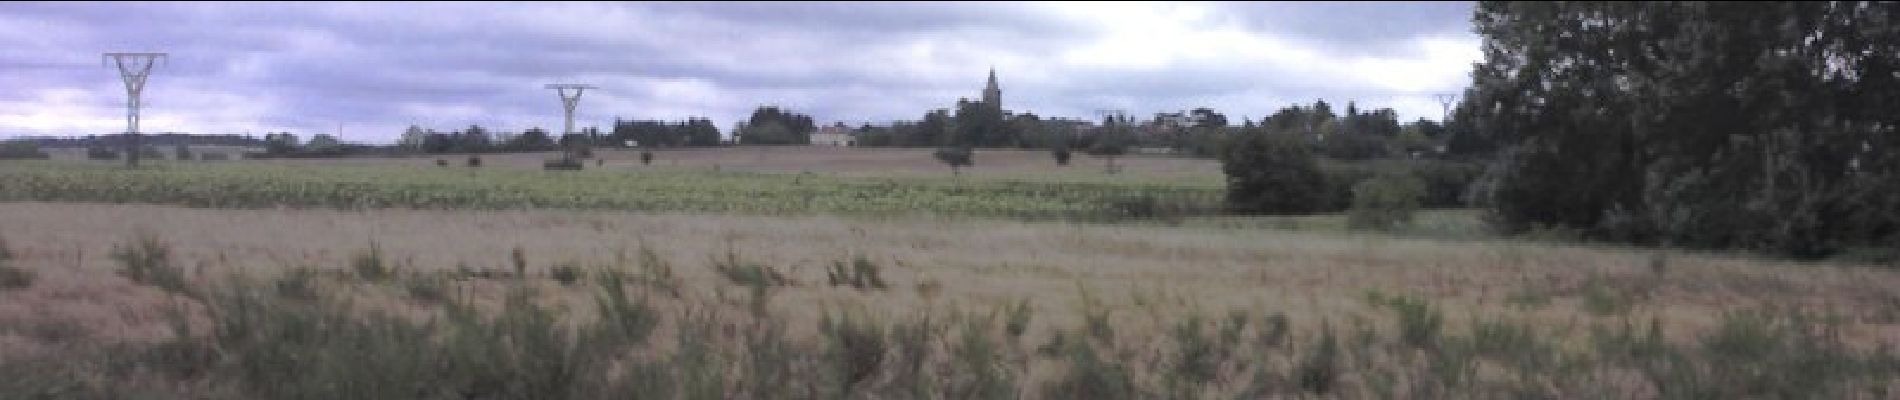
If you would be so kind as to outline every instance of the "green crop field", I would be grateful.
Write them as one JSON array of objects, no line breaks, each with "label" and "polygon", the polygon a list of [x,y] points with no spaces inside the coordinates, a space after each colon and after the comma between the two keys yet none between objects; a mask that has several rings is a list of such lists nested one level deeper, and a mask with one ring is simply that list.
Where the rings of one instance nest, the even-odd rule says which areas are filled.
[{"label": "green crop field", "polygon": [[581,209],[661,212],[707,212],[757,214],[921,214],[983,216],[1038,219],[1139,217],[1162,212],[1207,212],[1219,208],[1221,188],[1200,183],[1183,184],[1133,181],[1068,182],[940,177],[849,177],[788,173],[726,172],[677,169],[602,169],[572,172],[507,169],[442,168],[392,165],[294,165],[259,163],[207,164],[170,164],[129,171],[101,164],[53,162],[9,162],[0,171],[0,201],[42,201],[168,204],[218,208],[301,207],[352,209],[375,208],[456,209]]}]

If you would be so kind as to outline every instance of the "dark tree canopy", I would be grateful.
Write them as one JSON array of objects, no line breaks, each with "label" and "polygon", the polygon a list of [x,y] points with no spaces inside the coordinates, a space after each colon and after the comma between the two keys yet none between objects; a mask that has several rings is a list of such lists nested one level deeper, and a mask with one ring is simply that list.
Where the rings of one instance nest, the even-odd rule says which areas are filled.
[{"label": "dark tree canopy", "polygon": [[[1488,198],[1507,229],[1519,230],[1546,224],[1581,228],[1594,238],[1711,248],[1749,248],[1801,256],[1820,256],[1858,245],[1893,246],[1900,216],[1900,155],[1895,155],[1900,106],[1900,3],[1826,2],[1705,3],[1481,2],[1473,18],[1486,52],[1452,127],[1452,147],[1502,146]],[[1461,141],[1461,124],[1473,130]]]}]

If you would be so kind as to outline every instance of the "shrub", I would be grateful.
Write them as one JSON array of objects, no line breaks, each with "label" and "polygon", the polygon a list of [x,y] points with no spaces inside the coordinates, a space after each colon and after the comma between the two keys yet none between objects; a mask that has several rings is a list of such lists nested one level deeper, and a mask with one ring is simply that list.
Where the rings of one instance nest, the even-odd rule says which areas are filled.
[{"label": "shrub", "polygon": [[1295,136],[1252,131],[1240,133],[1221,153],[1222,169],[1227,178],[1227,199],[1229,208],[1236,212],[1254,214],[1306,213],[1321,209],[1325,199],[1326,181],[1311,150]]},{"label": "shrub", "polygon": [[834,262],[833,267],[827,271],[829,281],[832,286],[842,286],[847,285],[857,289],[873,289],[882,290],[888,288],[887,284],[880,276],[880,268],[863,255],[857,255],[852,259],[851,266],[848,270],[843,261]]},{"label": "shrub", "polygon": [[482,160],[480,156],[471,155],[466,162],[467,167],[482,167]]},{"label": "shrub", "polygon": [[404,279],[404,288],[411,299],[427,304],[434,304],[443,302],[448,299],[448,292],[446,279],[438,275],[413,274]]},{"label": "shrub", "polygon": [[518,245],[511,249],[510,253],[512,265],[515,271],[515,275],[517,278],[521,278],[525,277],[527,266],[527,262],[523,249]]},{"label": "shrub", "polygon": [[730,282],[738,285],[758,287],[783,286],[791,285],[793,282],[774,269],[754,263],[741,262],[735,252],[728,250],[726,258],[722,260],[714,260],[715,271]]},{"label": "shrub", "polygon": [[652,161],[654,157],[653,153],[650,151],[642,151],[640,156],[640,160],[642,165],[649,165]]},{"label": "shrub", "polygon": [[827,340],[828,348],[827,357],[839,379],[840,393],[850,394],[856,385],[864,381],[881,369],[886,348],[884,333],[881,327],[875,324],[857,320],[847,314],[835,319],[826,314],[821,321],[820,328]]},{"label": "shrub", "polygon": [[447,167],[448,165],[448,161],[444,159],[436,159],[435,161],[435,165],[439,167]]},{"label": "shrub", "polygon": [[1339,351],[1337,341],[1328,324],[1322,324],[1322,330],[1317,342],[1297,366],[1295,372],[1300,388],[1307,392],[1324,395],[1331,391],[1339,375],[1337,358]]},{"label": "shrub", "polygon": [[395,271],[386,261],[381,253],[379,245],[372,243],[368,250],[359,252],[352,257],[351,268],[357,278],[365,281],[376,282],[381,282],[393,276]]},{"label": "shrub", "polygon": [[1051,151],[1053,158],[1059,166],[1067,166],[1072,156],[1071,151],[1066,148],[1058,148]]},{"label": "shrub", "polygon": [[939,148],[933,155],[937,160],[951,167],[954,174],[958,174],[961,167],[965,167],[973,165],[973,153],[971,148],[962,146]]},{"label": "shrub", "polygon": [[1032,311],[1028,298],[1021,299],[1012,306],[1008,306],[1005,316],[1005,332],[1012,338],[1020,337],[1026,331],[1032,315]]},{"label": "shrub", "polygon": [[278,296],[285,298],[303,300],[310,300],[318,297],[318,292],[315,287],[316,271],[307,267],[296,267],[288,270],[273,283],[273,288]]},{"label": "shrub", "polygon": [[116,245],[110,256],[121,264],[121,269],[117,272],[122,276],[137,283],[153,286],[174,293],[189,294],[183,269],[172,264],[169,246],[161,242],[154,234],[138,233],[132,243],[124,245]]},{"label": "shrub", "polygon": [[553,279],[564,286],[571,286],[581,278],[582,273],[582,269],[578,264],[572,263],[562,263],[550,267],[550,274]]},{"label": "shrub", "polygon": [[1389,174],[1361,182],[1353,186],[1352,205],[1348,217],[1348,226],[1352,229],[1388,230],[1407,225],[1412,221],[1414,214],[1420,207],[1420,201],[1424,194],[1424,186],[1419,180],[1408,175]]}]

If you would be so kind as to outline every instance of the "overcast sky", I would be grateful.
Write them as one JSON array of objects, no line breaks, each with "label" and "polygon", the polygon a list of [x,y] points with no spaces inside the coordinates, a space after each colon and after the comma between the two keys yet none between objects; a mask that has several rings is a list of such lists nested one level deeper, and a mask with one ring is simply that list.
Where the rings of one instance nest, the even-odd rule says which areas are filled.
[{"label": "overcast sky", "polygon": [[345,141],[389,142],[411,124],[451,131],[475,124],[502,131],[561,126],[561,103],[546,82],[595,83],[579,103],[577,126],[609,126],[615,117],[635,119],[711,118],[724,131],[759,105],[771,104],[811,115],[822,124],[916,120],[928,109],[952,107],[958,98],[978,98],[989,67],[997,69],[1006,109],[1052,117],[1092,118],[1097,109],[1124,109],[1136,116],[1208,106],[1238,121],[1259,118],[1292,103],[1325,99],[1340,110],[1350,100],[1365,108],[1393,107],[1407,120],[1441,114],[1432,94],[1459,92],[1469,81],[1470,64],[1481,59],[1478,38],[1470,32],[1470,2],[1368,3],[724,3],[32,3],[0,2],[0,136],[106,134],[125,130],[125,90],[115,69],[102,65],[100,52],[170,52],[170,59],[156,67],[145,89],[142,131],[203,133],[336,132],[340,123]]}]

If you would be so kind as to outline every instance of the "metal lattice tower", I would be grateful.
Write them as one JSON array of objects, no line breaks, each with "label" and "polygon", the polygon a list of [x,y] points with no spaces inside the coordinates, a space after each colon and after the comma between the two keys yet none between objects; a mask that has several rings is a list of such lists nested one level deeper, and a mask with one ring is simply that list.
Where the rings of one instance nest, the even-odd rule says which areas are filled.
[{"label": "metal lattice tower", "polygon": [[[598,87],[587,84],[557,84],[545,84],[545,88],[556,90],[562,101],[565,113],[565,123],[562,138],[566,138],[575,133],[573,128],[574,122],[574,111],[581,96],[586,89],[594,89]],[[566,152],[566,157],[571,160],[575,157],[575,145],[570,145]],[[572,89],[572,95],[569,94],[569,89]]]},{"label": "metal lattice tower", "polygon": [[1433,97],[1439,102],[1440,102],[1443,109],[1440,124],[1446,124],[1449,120],[1449,109],[1457,100],[1457,94],[1438,94]]},{"label": "metal lattice tower", "polygon": [[141,95],[154,63],[167,57],[167,53],[103,53],[102,64],[108,59],[117,66],[128,93],[127,132],[128,136],[126,158],[128,167],[136,167],[142,150],[138,127]]}]

